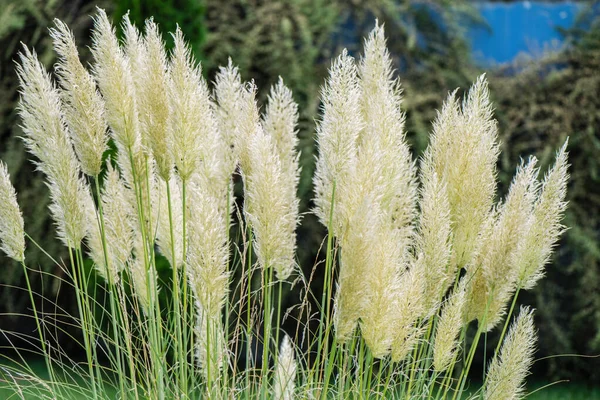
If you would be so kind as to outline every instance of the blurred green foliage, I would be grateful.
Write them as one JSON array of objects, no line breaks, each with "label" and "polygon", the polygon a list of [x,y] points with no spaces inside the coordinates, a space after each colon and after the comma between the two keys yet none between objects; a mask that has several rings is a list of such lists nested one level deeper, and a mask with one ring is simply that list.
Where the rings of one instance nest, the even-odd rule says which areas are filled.
[{"label": "blurred green foliage", "polygon": [[172,48],[173,42],[170,32],[175,32],[177,26],[179,26],[189,42],[193,52],[195,53],[197,57],[201,57],[202,51],[201,51],[205,38],[205,26],[204,22],[205,10],[204,0],[113,0],[113,19],[116,24],[120,24],[122,16],[128,13],[131,21],[142,30],[145,22],[144,21],[148,18],[152,17],[159,26],[168,49]]},{"label": "blurred green foliage", "polygon": [[[550,54],[540,61],[511,66],[509,74],[503,76],[501,69],[492,80],[491,90],[494,97],[503,145],[500,168],[502,181],[506,184],[519,158],[531,154],[537,155],[543,166],[548,166],[557,149],[569,135],[569,156],[571,177],[568,192],[569,206],[563,223],[569,228],[547,270],[547,278],[541,281],[534,293],[537,310],[537,326],[540,332],[539,355],[572,354],[598,354],[600,349],[600,97],[600,18],[582,20],[578,26],[568,33],[570,46],[558,53]],[[600,381],[600,358],[559,357],[546,360],[542,363],[551,377]]]}]

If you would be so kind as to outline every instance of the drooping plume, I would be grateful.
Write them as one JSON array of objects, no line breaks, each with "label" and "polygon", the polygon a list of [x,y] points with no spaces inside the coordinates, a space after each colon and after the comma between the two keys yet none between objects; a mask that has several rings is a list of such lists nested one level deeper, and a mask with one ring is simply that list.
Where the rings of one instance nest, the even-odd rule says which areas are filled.
[{"label": "drooping plume", "polygon": [[87,226],[86,210],[90,194],[87,186],[80,176],[80,167],[72,147],[62,113],[59,92],[35,54],[25,47],[20,55],[21,63],[17,68],[21,89],[21,98],[19,104],[19,113],[22,119],[25,136],[24,141],[28,151],[40,160],[35,164],[46,176],[52,202],[50,206],[50,210],[57,226],[58,237],[68,247],[76,248],[86,234]]},{"label": "drooping plume", "polygon": [[24,231],[24,221],[17,200],[15,190],[10,181],[10,177],[5,164],[0,161],[0,247],[8,256],[17,261],[23,262],[25,258],[24,253],[25,248]]},{"label": "drooping plume", "polygon": [[65,116],[71,138],[83,172],[91,176],[97,176],[101,170],[103,153],[107,149],[106,124],[104,113],[104,102],[96,88],[96,83],[93,77],[84,67],[81,63],[73,34],[62,21],[55,20],[56,27],[49,30],[54,42],[54,46],[59,58],[55,68],[62,89],[61,94]]},{"label": "drooping plume", "polygon": [[561,223],[567,204],[565,200],[568,178],[568,154],[566,150],[568,141],[566,141],[557,154],[555,164],[545,177],[542,183],[539,196],[534,206],[533,212],[527,224],[527,231],[520,243],[516,258],[518,265],[518,285],[525,289],[531,289],[544,274],[543,268],[548,261],[558,240],[565,229]]}]

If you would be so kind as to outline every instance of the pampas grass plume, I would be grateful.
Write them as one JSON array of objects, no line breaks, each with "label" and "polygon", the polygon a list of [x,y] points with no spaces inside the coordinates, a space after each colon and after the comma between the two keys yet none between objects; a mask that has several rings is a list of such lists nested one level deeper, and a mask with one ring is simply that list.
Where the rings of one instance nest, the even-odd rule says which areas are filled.
[{"label": "pampas grass plume", "polygon": [[65,116],[69,129],[69,133],[82,168],[83,172],[91,176],[97,176],[101,171],[103,153],[107,149],[106,124],[104,116],[104,102],[96,88],[96,83],[93,77],[84,67],[81,63],[73,34],[61,20],[55,20],[56,27],[49,30],[54,42],[54,48],[59,58],[55,70],[59,78],[62,89],[61,94]]},{"label": "pampas grass plume", "polygon": [[514,400],[523,398],[524,384],[525,377],[529,374],[529,370],[533,362],[533,355],[535,347],[536,335],[533,318],[533,311],[526,307],[522,307],[520,311],[519,315],[513,323],[503,343],[499,353],[492,361],[489,367],[486,378],[484,393],[484,400]]},{"label": "pampas grass plume", "polygon": [[10,181],[10,177],[5,164],[0,161],[0,248],[10,257],[19,262],[24,262],[25,241],[24,238],[24,221],[18,204],[15,190]]}]

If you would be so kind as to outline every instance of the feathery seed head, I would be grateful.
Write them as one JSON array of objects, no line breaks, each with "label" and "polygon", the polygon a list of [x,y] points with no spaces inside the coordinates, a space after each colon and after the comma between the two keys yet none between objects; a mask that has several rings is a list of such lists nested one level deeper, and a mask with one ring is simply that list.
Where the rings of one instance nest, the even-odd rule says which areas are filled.
[{"label": "feathery seed head", "polygon": [[204,311],[209,318],[220,318],[222,307],[227,298],[229,277],[227,270],[229,255],[229,246],[227,232],[227,220],[219,208],[218,203],[203,186],[191,186],[189,195],[190,209],[190,214],[187,219],[188,241],[187,266],[186,270],[195,297],[202,306]]},{"label": "feathery seed head", "polygon": [[298,219],[298,200],[295,195],[296,191],[295,181],[286,176],[272,138],[263,131],[259,124],[255,134],[249,139],[248,150],[249,174],[242,169],[245,186],[245,205],[244,212],[253,230],[254,238],[254,245],[260,265],[264,268],[274,268],[278,279],[284,280],[290,275],[295,266],[295,256],[296,240],[295,231]]},{"label": "feathery seed head", "polygon": [[296,126],[298,122],[298,105],[294,102],[291,90],[285,86],[280,76],[278,83],[271,88],[265,113],[262,122],[264,130],[267,134],[271,136],[283,167],[285,176],[297,181],[299,175],[298,162],[298,155],[296,149],[298,142]]},{"label": "feathery seed head", "polygon": [[378,216],[379,221],[374,220],[370,222],[376,226],[371,238],[367,239],[371,256],[368,265],[368,270],[365,274],[363,284],[365,288],[364,294],[365,298],[360,323],[361,333],[373,356],[377,358],[383,357],[389,353],[397,329],[396,320],[398,313],[400,285],[400,271],[404,269],[402,249],[398,244],[402,242],[398,230],[386,229],[382,216]]},{"label": "feathery seed head", "polygon": [[452,227],[454,232],[452,262],[456,266],[461,267],[469,263],[477,246],[478,235],[487,214],[492,207],[496,186],[496,164],[499,152],[497,140],[497,128],[489,98],[488,86],[483,74],[471,88],[460,109],[456,100],[455,92],[450,95],[434,123],[434,129],[427,152],[430,152],[438,175],[446,183],[451,212]]},{"label": "feathery seed head", "polygon": [[87,228],[87,219],[86,214],[89,191],[87,186],[80,176],[79,165],[68,136],[62,113],[59,93],[42,64],[38,61],[37,56],[25,46],[20,56],[21,63],[17,68],[21,89],[21,97],[18,108],[23,122],[22,126],[25,134],[24,141],[28,151],[41,160],[35,164],[46,176],[52,202],[49,208],[57,226],[58,237],[68,247],[77,247],[85,235]]},{"label": "feathery seed head", "polygon": [[273,398],[279,400],[291,400],[294,398],[296,369],[296,362],[295,362],[293,345],[287,334],[285,334],[281,343],[276,365],[275,369]]},{"label": "feathery seed head", "polygon": [[[504,203],[498,205],[497,219],[493,228],[493,232],[486,236],[486,242],[475,258],[474,268],[480,268],[487,288],[487,314],[485,318],[486,324],[486,330],[490,330],[500,322],[504,316],[506,306],[515,290],[515,283],[517,279],[519,258],[518,249],[526,234],[529,225],[528,221],[531,215],[538,190],[536,160],[533,156],[527,164],[523,164],[518,168]],[[482,321],[481,314],[478,319]]]},{"label": "feathery seed head", "polygon": [[25,246],[24,233],[24,221],[18,204],[15,190],[10,181],[10,177],[6,165],[0,161],[0,247],[8,256],[17,261],[24,262],[25,257],[24,254]]},{"label": "feathery seed head", "polygon": [[60,80],[61,94],[65,116],[71,138],[83,172],[91,176],[96,176],[100,173],[103,153],[107,149],[106,124],[104,116],[104,102],[96,88],[96,84],[94,79],[81,63],[73,34],[63,22],[56,19],[55,23],[56,27],[50,29],[50,34],[54,42],[54,48],[59,58],[55,70]]},{"label": "feathery seed head", "polygon": [[196,323],[194,328],[195,338],[195,356],[197,365],[205,376],[213,382],[217,381],[220,377],[222,367],[226,362],[227,350],[224,330],[220,315],[216,317],[208,315],[200,302],[196,300],[195,304],[196,316]]},{"label": "feathery seed head", "polygon": [[177,176],[173,174],[169,181],[170,198],[167,189],[167,182],[163,181],[158,182],[160,194],[158,197],[159,217],[157,229],[157,242],[159,250],[169,261],[173,268],[178,268],[184,263],[183,254],[183,210],[182,195],[180,187],[181,183]]},{"label": "feathery seed head", "polygon": [[458,268],[449,264],[452,248],[452,237],[450,209],[446,185],[436,173],[431,157],[431,153],[427,153],[421,163],[421,179],[422,183],[420,203],[420,213],[418,231],[416,238],[417,268],[423,269],[425,284],[425,291],[424,298],[426,303],[425,307],[432,314],[436,311],[440,301],[448,288],[454,281]]},{"label": "feathery seed head", "polygon": [[173,165],[173,159],[171,149],[172,138],[168,135],[169,105],[168,89],[167,58],[163,42],[157,24],[151,19],[146,21],[145,28],[145,37],[142,45],[145,65],[139,70],[144,72],[138,85],[138,105],[143,139],[148,145],[156,162],[158,175],[165,181],[169,180]]},{"label": "feathery seed head", "polygon": [[[126,56],[120,46],[112,26],[104,10],[100,9],[94,19],[95,23],[92,35],[93,44],[92,53],[95,61],[93,71],[105,103],[105,114],[107,122],[111,129],[111,134],[117,145],[119,152],[128,154],[129,150],[133,150],[141,144],[140,131],[134,80],[132,73],[130,54]],[[134,34],[129,28],[126,32],[129,52],[131,51]]]},{"label": "feathery seed head", "polygon": [[484,392],[484,399],[489,400],[514,400],[523,398],[524,384],[525,377],[529,374],[529,370],[533,362],[533,355],[535,348],[536,335],[533,318],[533,311],[526,307],[522,307],[516,321],[514,321],[505,338],[499,353],[492,361],[488,369]]},{"label": "feathery seed head", "polygon": [[97,243],[101,238],[96,238],[100,233],[100,225],[94,208],[90,214],[96,217],[88,221],[90,225],[88,239],[92,257],[100,274],[106,278],[106,268],[111,275],[111,281],[114,285],[119,282],[120,273],[126,266],[131,257],[133,248],[133,224],[132,217],[135,213],[126,194],[127,190],[117,171],[107,162],[107,173],[101,197],[104,220],[104,232],[106,247],[106,256],[101,242]]},{"label": "feathery seed head", "polygon": [[396,362],[402,361],[410,352],[420,339],[424,332],[424,328],[418,324],[419,319],[423,318],[426,312],[424,296],[425,284],[425,278],[422,270],[413,266],[401,275],[399,285],[397,314],[394,320],[396,327],[394,340],[392,344],[392,360]]},{"label": "feathery seed head", "polygon": [[241,109],[241,103],[243,88],[238,68],[233,66],[231,59],[229,59],[227,67],[220,67],[215,79],[215,83],[214,96],[217,102],[215,109],[216,118],[219,129],[228,148],[226,152],[226,166],[230,175],[234,172],[239,156],[238,154],[239,150],[236,146],[237,139],[240,134],[239,120],[242,116]]},{"label": "feathery seed head", "polygon": [[390,223],[394,228],[403,230],[406,237],[412,235],[412,224],[416,211],[417,186],[415,176],[415,166],[405,139],[404,126],[405,116],[401,108],[401,93],[399,80],[393,78],[392,60],[387,50],[383,26],[376,25],[365,43],[365,54],[360,63],[358,70],[360,79],[361,95],[360,102],[364,124],[359,137],[359,164],[370,173],[370,177],[361,183],[367,191],[375,191],[380,192],[382,208],[386,213]]},{"label": "feathery seed head", "polygon": [[323,103],[322,116],[317,128],[317,140],[319,151],[314,179],[315,193],[316,213],[322,224],[329,227],[333,190],[335,185],[335,207],[333,207],[333,234],[337,235],[342,233],[348,217],[348,211],[344,209],[343,198],[356,188],[350,188],[347,183],[353,175],[356,164],[358,139],[363,126],[360,104],[360,86],[354,59],[345,51],[333,62],[329,76],[322,91],[322,99]]},{"label": "feathery seed head", "polygon": [[438,320],[433,348],[433,362],[435,370],[439,372],[445,371],[451,364],[455,358],[459,346],[458,337],[463,324],[463,313],[466,300],[465,281],[463,277],[460,282],[457,288],[447,300],[442,310],[441,316]]},{"label": "feathery seed head", "polygon": [[203,141],[216,130],[209,92],[205,81],[202,76],[200,66],[196,64],[189,48],[185,42],[181,30],[178,28],[173,36],[175,43],[169,67],[169,97],[170,109],[168,129],[172,144],[173,157],[179,175],[184,182],[188,181],[194,172],[197,172],[201,162],[206,158],[205,151],[202,145]]},{"label": "feathery seed head", "polygon": [[554,247],[565,229],[561,222],[568,203],[565,201],[568,178],[568,155],[566,151],[568,139],[558,152],[554,166],[550,170],[545,176],[531,215],[524,238],[520,243],[516,259],[518,263],[518,283],[521,288],[530,289],[534,287],[536,283],[544,274],[544,266],[548,262]]}]

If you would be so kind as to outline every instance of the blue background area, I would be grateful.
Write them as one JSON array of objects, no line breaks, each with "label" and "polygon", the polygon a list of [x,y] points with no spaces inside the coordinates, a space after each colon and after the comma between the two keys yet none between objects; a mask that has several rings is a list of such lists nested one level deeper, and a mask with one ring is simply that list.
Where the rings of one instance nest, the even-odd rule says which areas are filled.
[{"label": "blue background area", "polygon": [[524,52],[534,57],[539,57],[547,46],[554,47],[562,42],[562,37],[557,28],[568,28],[572,26],[579,12],[583,9],[584,5],[580,3],[568,2],[553,3],[530,1],[512,3],[477,3],[476,5],[482,17],[489,26],[489,29],[485,27],[474,27],[469,29],[467,36],[471,44],[474,58],[479,65],[488,66],[495,64],[510,62],[520,53]]}]

